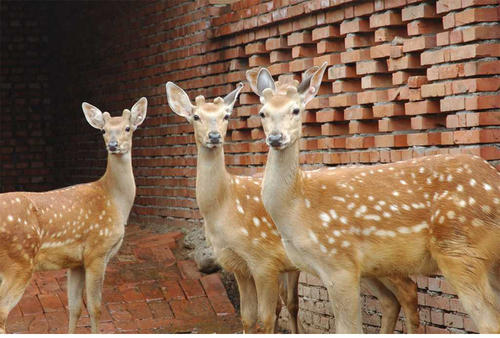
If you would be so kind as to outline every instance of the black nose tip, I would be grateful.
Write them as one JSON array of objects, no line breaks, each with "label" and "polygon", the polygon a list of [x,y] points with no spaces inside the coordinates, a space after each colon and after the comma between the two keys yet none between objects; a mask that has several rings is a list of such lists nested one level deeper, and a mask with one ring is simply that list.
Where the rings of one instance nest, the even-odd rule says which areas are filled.
[{"label": "black nose tip", "polygon": [[274,147],[280,146],[282,142],[283,136],[283,134],[278,132],[274,132],[270,134],[267,139],[269,144]]},{"label": "black nose tip", "polygon": [[211,143],[218,143],[220,142],[221,136],[219,132],[216,132],[212,131],[210,132],[209,132],[208,136]]},{"label": "black nose tip", "polygon": [[116,151],[118,147],[118,142],[116,141],[110,141],[108,144],[108,149],[111,151]]}]

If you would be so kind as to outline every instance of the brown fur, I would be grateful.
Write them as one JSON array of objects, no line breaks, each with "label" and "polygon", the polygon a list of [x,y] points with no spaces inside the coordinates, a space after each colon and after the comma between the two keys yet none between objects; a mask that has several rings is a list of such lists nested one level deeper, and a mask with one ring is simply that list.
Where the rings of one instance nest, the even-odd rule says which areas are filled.
[{"label": "brown fur", "polygon": [[[477,156],[463,155],[440,155],[383,165],[342,168],[306,173],[299,169],[299,143],[301,128],[300,115],[291,113],[294,108],[304,110],[306,104],[318,90],[325,67],[314,69],[313,79],[304,93],[289,87],[285,95],[268,88],[262,90],[263,106],[261,110],[265,115],[262,121],[266,136],[280,134],[280,142],[270,149],[267,162],[262,191],[264,205],[276,224],[286,244],[285,248],[290,259],[300,268],[320,276],[328,290],[336,320],[337,332],[361,332],[361,320],[359,302],[359,282],[361,277],[406,276],[410,274],[430,274],[440,270],[456,290],[466,310],[476,323],[481,332],[500,332],[500,317],[498,299],[491,281],[498,279],[498,266],[500,258],[500,217],[498,212],[500,201],[499,173],[488,163]],[[268,77],[261,82],[267,85],[271,82],[268,73],[264,72],[256,78]]]},{"label": "brown fur", "polygon": [[[106,266],[110,258],[118,251],[123,239],[125,226],[135,195],[135,185],[131,163],[131,153],[132,132],[145,118],[147,101],[143,98],[132,108],[132,112],[126,110],[122,116],[111,118],[108,113],[102,114],[97,108],[84,103],[83,107],[90,124],[95,127],[106,131],[104,138],[107,146],[111,140],[118,140],[118,147],[115,153],[109,153],[107,171],[99,181],[41,193],[19,192],[0,194],[0,331],[5,332],[7,315],[20,299],[34,271],[69,269],[68,278],[68,294],[70,318],[69,323],[69,332],[74,332],[81,310],[84,281],[86,285],[88,310],[91,318],[92,332],[97,333],[100,314],[102,285]],[[131,130],[125,131],[128,126]]]}]

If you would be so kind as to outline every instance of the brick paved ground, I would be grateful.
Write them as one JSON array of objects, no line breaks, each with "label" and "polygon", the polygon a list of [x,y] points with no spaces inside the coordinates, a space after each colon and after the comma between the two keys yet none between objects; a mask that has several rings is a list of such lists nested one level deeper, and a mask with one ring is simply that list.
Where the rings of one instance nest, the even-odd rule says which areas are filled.
[{"label": "brick paved ground", "polygon": [[[128,226],[126,230],[126,238],[120,251],[111,261],[107,270],[103,295],[103,311],[100,328],[102,333],[183,333],[188,332],[209,333],[213,332],[224,333],[241,332],[241,323],[229,299],[218,274],[203,275],[197,270],[193,261],[187,260],[177,260],[175,256],[176,242],[183,235],[178,232],[163,234],[155,234],[135,226]],[[36,274],[22,299],[10,314],[7,323],[7,331],[15,333],[67,333],[68,316],[65,271],[53,271]],[[85,308],[78,323],[77,333],[85,333],[90,331],[90,318]]]}]

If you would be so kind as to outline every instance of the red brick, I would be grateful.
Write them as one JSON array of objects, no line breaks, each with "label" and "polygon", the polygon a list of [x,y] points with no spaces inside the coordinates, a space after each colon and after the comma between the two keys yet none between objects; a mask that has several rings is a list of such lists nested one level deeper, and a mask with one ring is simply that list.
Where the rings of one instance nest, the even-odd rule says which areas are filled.
[{"label": "red brick", "polygon": [[370,27],[373,28],[383,27],[388,26],[401,25],[402,23],[401,16],[399,13],[391,11],[386,11],[388,12],[374,14],[370,16]]},{"label": "red brick", "polygon": [[323,27],[317,28],[312,31],[312,41],[313,41],[330,38],[335,38],[340,37],[340,34],[339,27],[335,25],[328,25]]},{"label": "red brick", "polygon": [[370,58],[370,51],[369,47],[364,49],[358,49],[350,51],[342,52],[341,55],[341,62],[345,64],[360,61],[369,60]]},{"label": "red brick", "polygon": [[373,111],[374,117],[378,118],[383,117],[397,116],[401,115],[405,115],[405,110],[403,104],[393,103],[385,103],[387,104],[378,105],[374,105],[373,107]]},{"label": "red brick", "polygon": [[370,31],[369,22],[367,19],[363,19],[355,18],[357,19],[349,20],[345,20],[341,23],[340,28],[340,33],[341,35],[345,35],[349,33],[364,32]]},{"label": "red brick", "polygon": [[[407,141],[409,146],[417,146],[432,145],[436,145],[440,144],[441,139],[439,133],[419,133],[415,134],[407,134]],[[437,303],[440,300],[436,300],[436,303],[428,304],[426,296],[426,305],[434,306],[435,307],[442,308],[446,309],[446,306],[441,307],[441,303]]]},{"label": "red brick", "polygon": [[403,52],[407,53],[408,52],[418,51],[421,50],[428,49],[432,48],[436,46],[436,37],[434,36],[419,36],[421,37],[416,37],[406,40],[405,41],[403,45]]},{"label": "red brick", "polygon": [[265,45],[265,49],[269,51],[270,50],[284,49],[288,48],[288,46],[286,38],[282,37],[278,37],[274,38],[270,38],[266,40]]},{"label": "red brick", "polygon": [[377,73],[383,73],[387,72],[387,66],[385,62],[383,61],[373,60],[368,61],[356,62],[356,74],[361,75]]},{"label": "red brick", "polygon": [[61,311],[65,311],[64,307],[59,298],[56,294],[48,295],[50,294],[42,294],[38,296],[38,297],[41,304],[45,313],[52,312]]},{"label": "red brick", "polygon": [[326,110],[321,110],[316,112],[316,122],[320,122],[340,121],[344,120],[342,111],[337,109],[328,109]]},{"label": "red brick", "polygon": [[435,7],[427,3],[423,3],[418,5],[406,7],[402,9],[402,20],[404,21],[408,21],[418,19],[427,18],[431,18],[435,17],[436,13]]},{"label": "red brick", "polygon": [[411,121],[407,119],[381,119],[379,120],[378,121],[378,127],[380,132],[388,132],[404,130],[411,130]]},{"label": "red brick", "polygon": [[188,279],[186,280],[182,280],[179,282],[182,288],[188,299],[191,299],[205,296],[205,294],[201,285],[199,281],[194,279]]},{"label": "red brick", "polygon": [[[406,54],[406,55],[402,57],[397,59],[389,58],[387,61],[388,70],[392,72],[393,71],[395,71],[407,69],[411,69],[420,68],[420,61],[417,55],[411,54]],[[422,56],[423,58],[423,53]]]},{"label": "red brick", "polygon": [[412,21],[407,24],[407,32],[409,36],[413,36],[418,35],[436,33],[441,32],[443,29],[441,20],[431,19],[424,19],[422,20],[416,20]]},{"label": "red brick", "polygon": [[374,43],[374,39],[373,34],[369,33],[357,33],[355,34],[349,34],[345,37],[344,41],[346,50],[348,48],[350,48],[365,47],[370,46]]},{"label": "red brick", "polygon": [[194,318],[205,318],[215,316],[215,313],[208,299],[209,298],[202,297],[198,298],[195,298],[191,300],[175,300],[169,303],[176,319],[187,320]]},{"label": "red brick", "polygon": [[440,106],[438,101],[423,100],[423,101],[405,103],[405,109],[406,115],[428,114],[431,113],[439,113],[440,111]]},{"label": "red brick", "polygon": [[353,66],[339,65],[341,66],[336,66],[328,68],[328,79],[333,79],[331,80],[339,79],[357,77],[355,67]]},{"label": "red brick", "polygon": [[24,296],[19,303],[19,306],[24,316],[28,315],[32,315],[41,314],[43,311],[42,307],[38,299],[38,297],[34,296]]},{"label": "red brick", "polygon": [[382,88],[391,87],[392,85],[392,80],[391,75],[379,74],[375,75],[368,75],[361,78],[361,88],[365,89],[376,88]]},{"label": "red brick", "polygon": [[323,54],[325,53],[342,51],[343,49],[343,45],[342,40],[322,40],[317,43],[316,47],[319,54]]},{"label": "red brick", "polygon": [[287,42],[289,46],[291,46],[303,44],[307,44],[312,42],[312,37],[310,32],[304,32],[298,33],[300,32],[295,32],[288,36],[288,38]]}]

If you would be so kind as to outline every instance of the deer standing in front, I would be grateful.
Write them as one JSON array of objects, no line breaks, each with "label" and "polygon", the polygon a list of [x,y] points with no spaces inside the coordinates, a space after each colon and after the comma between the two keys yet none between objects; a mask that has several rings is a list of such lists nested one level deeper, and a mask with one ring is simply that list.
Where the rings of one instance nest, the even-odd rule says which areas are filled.
[{"label": "deer standing in front", "polygon": [[226,170],[224,156],[223,145],[228,123],[233,108],[243,84],[223,98],[218,97],[213,102],[206,102],[203,96],[197,96],[193,106],[188,96],[183,90],[172,82],[167,82],[166,87],[168,103],[173,112],[185,118],[193,127],[198,154],[196,184],[196,198],[200,212],[203,216],[206,236],[214,251],[218,263],[226,270],[234,273],[239,289],[243,329],[246,333],[253,328],[258,319],[262,322],[264,333],[274,333],[279,294],[278,289],[280,274],[287,273],[287,295],[284,300],[290,313],[291,331],[297,333],[298,296],[297,291],[299,273],[287,258],[276,229],[266,212],[260,199],[261,178],[232,175]]},{"label": "deer standing in front", "polygon": [[[262,320],[264,332],[273,333],[276,316],[275,311],[278,300],[278,278],[283,272],[287,272],[287,296],[283,297],[291,317],[291,332],[297,333],[298,298],[297,293],[298,273],[295,266],[288,259],[275,226],[266,212],[260,198],[262,178],[230,175],[226,170],[222,145],[226,136],[228,120],[242,85],[224,98],[216,98],[213,103],[206,103],[204,97],[198,96],[195,101],[197,105],[192,105],[187,94],[178,86],[170,82],[166,86],[169,105],[174,112],[185,118],[193,125],[198,154],[196,189],[197,202],[205,222],[205,230],[219,263],[227,270],[235,274],[241,296],[241,313],[244,330],[248,331],[258,319]],[[416,286],[410,279],[395,279],[383,282],[390,285],[396,294],[398,299],[380,281],[373,279],[366,285],[381,300],[384,315],[381,332],[392,333],[396,324],[400,308],[400,301],[410,322],[407,329],[411,332],[418,327],[417,301]]]},{"label": "deer standing in front", "polygon": [[476,324],[480,332],[500,333],[500,213],[500,174],[488,163],[476,156],[464,155],[438,155],[390,164],[344,168],[307,173],[302,171],[299,164],[299,142],[302,124],[301,115],[306,105],[318,92],[326,66],[314,67],[303,73],[303,82],[275,83],[268,70],[248,71],[247,76],[255,93],[260,96],[262,105],[260,112],[267,143],[270,147],[262,188],[263,203],[282,236],[288,256],[301,270],[316,274],[321,278],[328,291],[336,322],[336,333],[362,332],[359,291],[360,277],[406,276],[413,274],[433,274],[440,270],[455,289],[464,307]]},{"label": "deer standing in front", "polygon": [[0,333],[5,333],[6,320],[9,313],[21,298],[32,276],[34,271],[68,269],[69,333],[75,332],[77,322],[81,312],[83,288],[85,283],[88,311],[90,315],[92,332],[97,334],[101,310],[101,294],[106,266],[109,260],[119,249],[123,240],[125,228],[134,199],[136,190],[131,161],[132,135],[134,131],[145,119],[147,107],[147,98],[141,98],[130,110],[124,109],[122,116],[112,118],[108,112],[103,113],[97,108],[87,103],[81,104],[85,117],[91,126],[102,131],[108,154],[106,172],[98,181],[41,193],[17,192],[0,194]]}]

